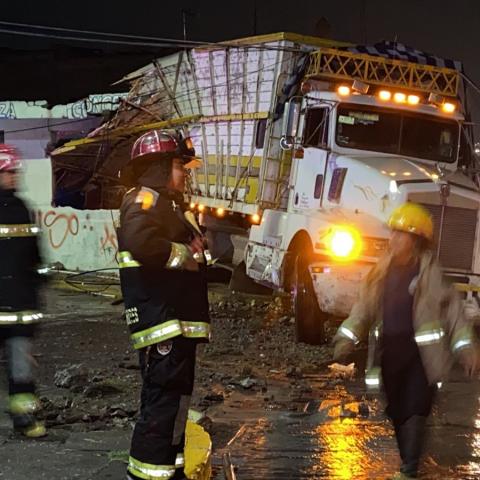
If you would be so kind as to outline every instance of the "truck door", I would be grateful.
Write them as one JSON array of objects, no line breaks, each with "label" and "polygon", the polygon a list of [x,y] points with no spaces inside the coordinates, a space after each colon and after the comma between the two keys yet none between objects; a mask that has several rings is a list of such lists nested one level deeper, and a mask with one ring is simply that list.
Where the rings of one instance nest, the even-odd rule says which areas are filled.
[{"label": "truck door", "polygon": [[327,157],[328,133],[329,113],[331,108],[327,107],[318,107],[307,110],[305,117],[305,125],[302,143],[304,149],[303,158],[295,158],[296,165],[294,170],[295,174],[293,185],[294,185],[293,194],[291,200],[291,208],[295,210],[304,210],[317,209],[321,207],[321,199],[323,194]]}]

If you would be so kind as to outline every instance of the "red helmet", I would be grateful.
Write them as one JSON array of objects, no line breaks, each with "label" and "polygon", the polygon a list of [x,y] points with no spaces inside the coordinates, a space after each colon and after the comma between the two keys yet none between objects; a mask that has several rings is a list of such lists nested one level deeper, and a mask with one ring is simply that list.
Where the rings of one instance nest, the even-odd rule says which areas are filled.
[{"label": "red helmet", "polygon": [[195,166],[191,163],[199,160],[195,155],[195,150],[189,138],[184,138],[179,134],[172,133],[162,130],[151,130],[138,138],[133,145],[131,153],[131,161],[137,160],[160,159],[164,156],[167,157],[176,157],[183,160],[188,168]]},{"label": "red helmet", "polygon": [[4,144],[0,144],[0,172],[4,172],[13,171],[17,170],[21,168],[21,163],[19,154],[16,148],[10,145]]}]

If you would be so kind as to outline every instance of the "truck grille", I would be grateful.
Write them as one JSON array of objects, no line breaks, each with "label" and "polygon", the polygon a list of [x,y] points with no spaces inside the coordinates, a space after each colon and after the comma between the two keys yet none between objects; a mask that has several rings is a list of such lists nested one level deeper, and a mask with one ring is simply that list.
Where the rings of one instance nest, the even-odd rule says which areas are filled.
[{"label": "truck grille", "polygon": [[[434,223],[434,238],[436,247],[441,263],[444,268],[468,271],[472,270],[477,220],[477,211],[475,210],[457,207],[435,205],[423,203],[423,206],[430,212],[433,217]],[[443,225],[441,237],[439,239],[439,233],[442,220],[442,210],[443,212]]]}]

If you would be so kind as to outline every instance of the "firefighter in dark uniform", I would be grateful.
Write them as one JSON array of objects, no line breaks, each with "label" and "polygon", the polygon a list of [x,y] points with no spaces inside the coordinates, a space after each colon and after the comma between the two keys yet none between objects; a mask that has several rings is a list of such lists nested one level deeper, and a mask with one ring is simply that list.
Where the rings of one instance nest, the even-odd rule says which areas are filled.
[{"label": "firefighter in dark uniform", "polygon": [[39,402],[35,392],[32,349],[32,340],[36,325],[42,316],[38,309],[39,304],[38,291],[40,284],[40,258],[37,240],[39,228],[32,222],[29,211],[24,203],[15,193],[17,185],[20,162],[16,149],[1,143],[0,148],[0,339],[5,346],[8,366],[9,401],[9,412],[12,418],[14,430],[30,438],[36,438],[46,435],[45,425],[36,419],[36,413],[39,408]]},{"label": "firefighter in dark uniform", "polygon": [[139,351],[143,382],[140,417],[134,430],[131,446],[127,479],[185,479],[183,455],[186,423],[190,398],[193,391],[196,344],[208,341],[210,333],[204,242],[193,219],[185,215],[183,192],[185,187],[186,168],[195,163],[195,152],[191,145],[177,133],[155,130],[142,135],[133,145],[130,162],[121,170],[121,177],[126,184],[137,184],[125,195],[120,211],[120,224],[118,229],[120,276],[125,305],[126,319],[130,329],[133,347]]}]

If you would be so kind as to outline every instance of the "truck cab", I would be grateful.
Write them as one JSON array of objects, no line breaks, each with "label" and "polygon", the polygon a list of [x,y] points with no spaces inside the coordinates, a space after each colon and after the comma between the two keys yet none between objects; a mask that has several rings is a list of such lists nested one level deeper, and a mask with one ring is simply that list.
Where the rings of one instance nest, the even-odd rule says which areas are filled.
[{"label": "truck cab", "polygon": [[413,89],[406,85],[370,84],[359,80],[309,79],[302,86],[303,95],[291,99],[287,105],[283,124],[281,146],[293,156],[288,188],[288,205],[286,210],[266,209],[263,213],[261,224],[252,228],[246,254],[247,273],[257,281],[293,292],[298,340],[317,343],[324,340],[323,322],[329,317],[345,318],[357,298],[360,282],[387,248],[390,234],[385,222],[394,208],[408,201],[419,203],[429,210],[434,219],[436,253],[446,272],[453,280],[475,285],[480,266],[477,252],[479,192],[477,185],[465,172],[466,135],[461,102],[455,97],[431,91]]}]

